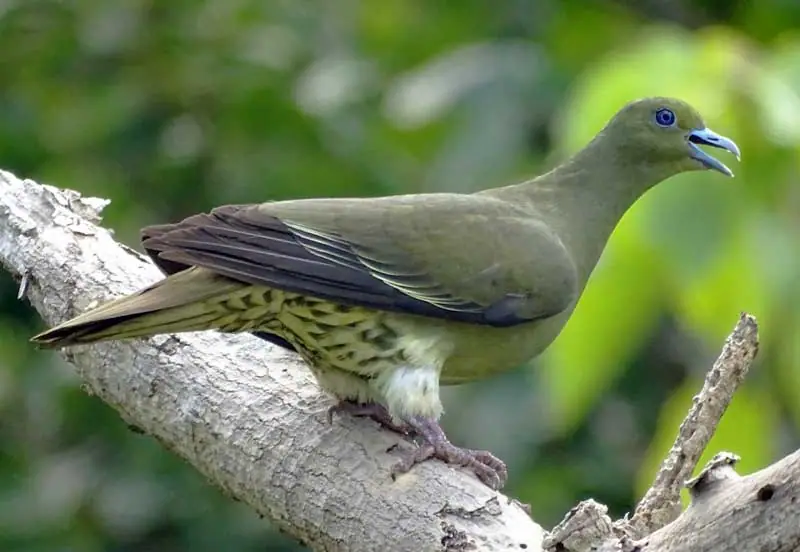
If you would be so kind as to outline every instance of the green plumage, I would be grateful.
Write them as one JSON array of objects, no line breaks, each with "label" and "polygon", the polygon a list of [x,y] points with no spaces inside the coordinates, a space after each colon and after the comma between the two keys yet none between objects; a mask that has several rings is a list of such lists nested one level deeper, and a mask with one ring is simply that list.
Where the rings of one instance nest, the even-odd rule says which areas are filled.
[{"label": "green plumage", "polygon": [[[531,181],[472,194],[423,194],[357,199],[315,199],[223,207],[176,223],[143,229],[143,247],[168,276],[147,289],[94,309],[33,338],[35,342],[52,347],[183,331],[216,329],[227,332],[252,332],[302,354],[322,387],[343,402],[377,404],[436,446],[435,456],[450,461],[449,453],[439,451],[435,435],[426,429],[442,415],[438,386],[479,379],[514,368],[536,356],[554,340],[570,316],[614,228],[627,209],[648,189],[676,173],[711,168],[730,175],[729,169],[695,146],[700,142],[739,153],[732,142],[709,131],[693,108],[676,99],[653,98],[634,102],[623,108],[591,143],[559,167]],[[503,483],[500,467],[496,481],[484,473],[493,462],[483,458],[473,470],[493,487]],[[663,125],[665,108],[676,117],[674,125]]]}]

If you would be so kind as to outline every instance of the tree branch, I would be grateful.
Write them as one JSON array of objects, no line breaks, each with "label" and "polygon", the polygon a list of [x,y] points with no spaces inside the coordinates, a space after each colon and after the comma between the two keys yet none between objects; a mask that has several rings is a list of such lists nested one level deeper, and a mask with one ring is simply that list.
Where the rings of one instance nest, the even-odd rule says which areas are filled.
[{"label": "tree branch", "polygon": [[[212,331],[76,347],[62,353],[85,381],[87,389],[117,410],[124,420],[159,440],[167,448],[182,457],[230,496],[244,502],[314,550],[444,551],[473,549],[485,551],[539,550],[543,531],[518,504],[480,484],[474,476],[437,462],[426,462],[392,482],[389,470],[398,457],[386,451],[394,446],[412,446],[367,420],[339,416],[329,426],[325,413],[332,400],[322,395],[299,357],[249,335],[226,336]],[[78,193],[20,180],[8,172],[0,172],[0,263],[22,282],[21,291],[49,324],[58,323],[88,308],[91,303],[130,293],[162,277],[146,257],[114,241],[108,231],[95,225],[106,200],[82,198]]]},{"label": "tree branch", "polygon": [[767,550],[771,552],[794,552],[800,548],[800,451],[796,451],[767,468],[745,477],[740,476],[732,469],[738,458],[731,453],[720,453],[711,460],[698,476],[687,483],[692,499],[690,506],[673,522],[645,537],[635,540],[625,534],[615,535],[615,528],[604,507],[591,500],[583,502],[571,512],[545,540],[545,550],[564,552],[716,552]]},{"label": "tree branch", "polygon": [[698,477],[687,483],[693,502],[675,521],[645,538],[635,541],[626,538],[608,542],[597,548],[597,552],[708,552],[749,551],[794,552],[800,549],[800,451],[796,451],[769,467],[745,477],[740,476],[732,469],[738,458],[730,453],[720,453],[711,460]]},{"label": "tree branch", "polygon": [[757,354],[759,346],[757,322],[753,316],[743,313],[733,331],[727,339],[721,353],[706,376],[702,389],[694,398],[688,414],[680,426],[676,440],[662,464],[653,484],[639,503],[631,520],[617,528],[632,538],[641,537],[663,527],[677,518],[680,513],[680,491],[689,479],[712,437],[735,393],[744,380]]},{"label": "tree branch", "polygon": [[[758,352],[758,328],[755,318],[743,313],[706,378],[702,389],[694,398],[689,412],[679,428],[678,434],[651,487],[639,503],[632,517],[612,522],[605,506],[588,499],[575,507],[546,538],[543,544],[546,551],[579,552],[673,552],[747,550],[793,551],[800,547],[800,450],[769,467],[747,477],[740,477],[732,468],[739,458],[729,453],[721,453],[715,456],[695,479],[688,479],[712,437],[735,392],[743,381]],[[680,491],[685,485],[689,490],[693,502],[684,512],[680,513]]]}]

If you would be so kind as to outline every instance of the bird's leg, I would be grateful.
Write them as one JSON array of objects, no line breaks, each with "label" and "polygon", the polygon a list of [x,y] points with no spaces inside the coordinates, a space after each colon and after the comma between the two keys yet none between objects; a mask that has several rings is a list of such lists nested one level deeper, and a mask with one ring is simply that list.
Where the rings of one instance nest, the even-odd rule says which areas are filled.
[{"label": "bird's leg", "polygon": [[389,413],[384,406],[376,403],[359,403],[348,400],[341,400],[327,410],[328,422],[332,424],[333,416],[336,414],[346,413],[358,417],[368,417],[375,421],[380,425],[392,431],[405,435],[410,435],[412,432],[412,428],[405,424],[399,424],[394,421]]},{"label": "bird's leg", "polygon": [[392,468],[392,476],[409,471],[413,466],[430,458],[437,458],[449,464],[464,466],[470,468],[483,483],[495,490],[502,488],[507,480],[507,468],[504,462],[487,451],[472,450],[455,446],[447,438],[439,423],[433,418],[413,417],[407,420],[410,427],[415,431],[422,442],[418,448],[413,450]]}]

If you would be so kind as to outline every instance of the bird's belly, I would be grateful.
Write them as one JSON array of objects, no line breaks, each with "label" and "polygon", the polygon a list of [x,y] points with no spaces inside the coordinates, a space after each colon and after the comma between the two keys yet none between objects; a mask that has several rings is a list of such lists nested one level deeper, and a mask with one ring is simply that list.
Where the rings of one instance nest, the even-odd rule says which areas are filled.
[{"label": "bird's belly", "polygon": [[568,313],[563,313],[554,317],[508,328],[499,328],[468,326],[459,329],[453,336],[453,353],[449,356],[442,369],[441,381],[442,385],[452,385],[486,378],[512,370],[528,362],[541,353],[551,344],[560,332],[568,317]]}]

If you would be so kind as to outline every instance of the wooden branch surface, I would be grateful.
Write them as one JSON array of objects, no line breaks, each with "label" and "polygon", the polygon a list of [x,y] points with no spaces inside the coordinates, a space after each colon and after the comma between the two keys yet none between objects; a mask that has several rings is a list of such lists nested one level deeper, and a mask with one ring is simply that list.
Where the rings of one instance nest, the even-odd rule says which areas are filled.
[{"label": "wooden branch surface", "polygon": [[[743,313],[724,345],[721,353],[707,374],[702,389],[694,398],[689,412],[678,430],[678,434],[651,487],[637,506],[633,517],[612,522],[604,505],[589,499],[579,504],[546,536],[543,546],[549,552],[710,552],[763,550],[773,552],[800,551],[800,449],[759,472],[743,477],[732,469],[739,457],[729,453],[720,453],[714,457],[695,479],[689,479],[735,393],[747,374],[758,352],[758,327],[754,317]],[[680,512],[680,489],[688,487],[692,501],[686,511]]]},{"label": "wooden branch surface", "polygon": [[597,548],[598,552],[746,552],[752,551],[793,552],[800,550],[800,451],[796,451],[769,467],[744,477],[737,474],[732,467],[738,458],[730,453],[719,453],[690,484],[692,503],[674,522],[646,537],[635,541],[623,537],[617,542],[612,540]]},{"label": "wooden branch surface", "polygon": [[727,339],[719,356],[707,374],[701,391],[695,396],[688,414],[681,424],[675,441],[655,478],[653,484],[639,503],[631,520],[617,527],[628,536],[638,538],[663,527],[678,517],[681,509],[680,492],[693,473],[736,391],[743,382],[758,352],[759,346],[757,322],[754,317],[744,313]]}]

